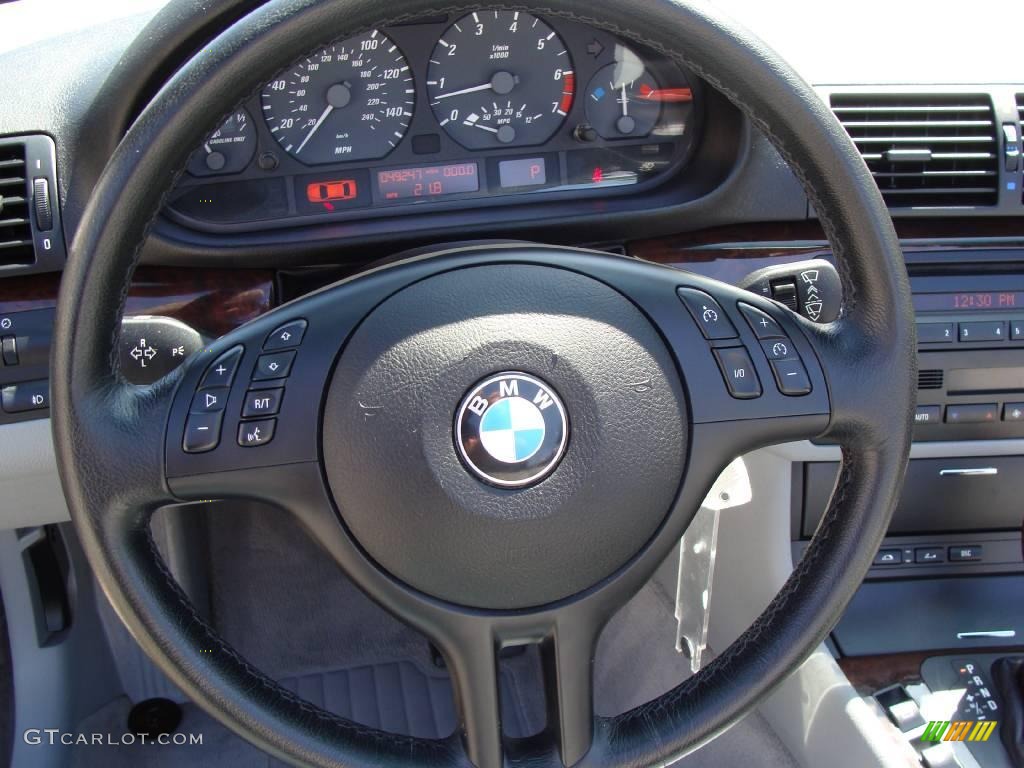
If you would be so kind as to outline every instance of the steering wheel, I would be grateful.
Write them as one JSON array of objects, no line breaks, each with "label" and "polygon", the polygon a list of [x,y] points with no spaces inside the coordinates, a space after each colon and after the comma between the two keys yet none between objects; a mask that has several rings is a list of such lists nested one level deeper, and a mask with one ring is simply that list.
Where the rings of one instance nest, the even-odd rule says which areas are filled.
[{"label": "steering wheel", "polygon": [[[550,0],[517,8],[588,23],[662,52],[724,93],[775,145],[804,184],[836,256],[845,294],[841,317],[825,327],[809,323],[776,303],[712,280],[637,260],[567,248],[520,244],[454,247],[400,261],[291,302],[221,338],[173,374],[146,388],[128,384],[118,371],[118,321],[142,244],[186,158],[214,123],[288,63],[323,42],[425,16],[471,11],[471,6],[437,8],[433,0],[272,0],[233,24],[169,80],[127,132],[97,184],[71,248],[61,286],[53,358],[53,431],[65,493],[81,542],[103,590],[143,650],[189,697],[241,736],[291,764],[321,766],[636,766],[668,762],[710,740],[754,707],[824,639],[860,583],[885,533],[908,458],[914,396],[915,336],[905,268],[888,213],[867,170],[840,126],[808,86],[758,40],[704,10],[668,0]],[[428,740],[374,730],[325,712],[289,693],[241,658],[194,610],[161,561],[148,529],[150,514],[164,504],[223,497],[259,498],[291,511],[365,592],[432,640],[449,662],[460,726],[448,739]],[[612,718],[593,713],[591,670],[597,638],[606,620],[634,594],[672,550],[719,473],[734,457],[767,444],[824,435],[842,444],[842,469],[830,505],[802,561],[756,623],[700,672],[654,701]],[[495,663],[502,647],[540,644],[549,711],[546,731],[522,742],[502,739]],[[274,422],[240,421],[249,388],[284,391]],[[214,390],[228,405],[217,415],[189,415]],[[778,360],[769,349],[780,339],[789,351]]]}]

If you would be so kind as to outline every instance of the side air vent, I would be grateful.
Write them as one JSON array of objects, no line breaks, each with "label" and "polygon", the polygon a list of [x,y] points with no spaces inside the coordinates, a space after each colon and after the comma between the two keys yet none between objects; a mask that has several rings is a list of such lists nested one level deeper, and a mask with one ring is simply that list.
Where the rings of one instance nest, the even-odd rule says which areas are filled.
[{"label": "side air vent", "polygon": [[944,372],[940,369],[927,369],[918,371],[918,389],[942,389],[944,381]]},{"label": "side air vent", "polygon": [[[1016,102],[1018,117],[1018,138],[1024,136],[1024,94],[1016,94]],[[1022,202],[1024,202],[1024,197],[1022,197]]]},{"label": "side air vent", "polygon": [[853,140],[873,175],[888,205],[892,208],[989,206],[997,204],[999,187],[997,132],[990,97],[982,95],[901,94],[832,94],[832,109]]},{"label": "side air vent", "polygon": [[12,142],[0,146],[0,265],[29,265],[34,263],[35,257],[29,207],[30,196],[26,170],[25,145],[19,142]]},{"label": "side air vent", "polygon": [[46,135],[25,135],[0,139],[0,276],[59,270],[64,266],[65,252],[57,193],[55,151],[53,140]]}]

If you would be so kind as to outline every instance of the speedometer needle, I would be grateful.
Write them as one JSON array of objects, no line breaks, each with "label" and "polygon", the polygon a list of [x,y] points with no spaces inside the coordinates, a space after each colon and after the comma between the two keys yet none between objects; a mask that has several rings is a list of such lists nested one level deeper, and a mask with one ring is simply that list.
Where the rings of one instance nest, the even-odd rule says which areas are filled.
[{"label": "speedometer needle", "polygon": [[295,151],[296,155],[300,153],[319,128],[334,109],[333,104],[328,104],[324,111]]}]

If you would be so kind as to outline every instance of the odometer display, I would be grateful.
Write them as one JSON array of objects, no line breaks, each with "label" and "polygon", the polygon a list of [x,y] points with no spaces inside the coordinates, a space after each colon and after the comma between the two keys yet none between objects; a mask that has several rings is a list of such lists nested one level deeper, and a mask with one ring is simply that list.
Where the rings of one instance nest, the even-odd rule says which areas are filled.
[{"label": "odometer display", "polygon": [[543,21],[522,11],[475,11],[463,17],[447,29],[434,48],[427,73],[427,87],[430,103],[438,122],[451,137],[464,147],[475,150],[509,146],[539,145],[549,139],[562,124],[572,105],[575,91],[575,78],[572,61],[563,40]]},{"label": "odometer display", "polygon": [[379,170],[376,176],[378,199],[385,201],[437,197],[446,195],[479,191],[480,186],[477,162]]},{"label": "odometer display", "polygon": [[268,84],[262,92],[262,109],[269,129],[284,150],[305,164],[311,165],[380,158],[386,156],[404,137],[413,113],[415,92],[412,75],[401,51],[387,36],[375,30],[329,46],[293,65]]}]

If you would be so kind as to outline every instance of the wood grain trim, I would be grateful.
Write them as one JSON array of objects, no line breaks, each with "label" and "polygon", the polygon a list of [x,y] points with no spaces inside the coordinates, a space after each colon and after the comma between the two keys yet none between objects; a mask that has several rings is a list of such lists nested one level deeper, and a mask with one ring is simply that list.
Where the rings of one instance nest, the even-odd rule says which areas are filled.
[{"label": "wood grain trim", "polygon": [[920,681],[921,664],[928,658],[936,656],[968,656],[972,653],[1018,655],[1024,652],[1024,647],[1005,647],[938,650],[855,657],[842,657],[836,661],[855,689],[862,693],[872,693],[894,684],[904,684]]},{"label": "wood grain trim", "polygon": [[[207,337],[216,338],[270,310],[274,297],[274,274],[271,270],[191,269],[177,269],[157,267],[144,267],[137,270],[130,288],[125,310],[126,315],[160,315],[175,318],[191,326]],[[55,307],[59,288],[60,272],[0,279],[0,314]]]},{"label": "wood grain trim", "polygon": [[[698,263],[735,259],[744,260],[771,259],[776,263],[813,258],[829,251],[826,239],[818,221],[762,223],[718,227],[662,238],[632,241],[627,246],[628,253],[640,259],[669,264]],[[986,219],[898,219],[894,221],[900,240],[913,241],[914,250],[947,250],[961,248],[1024,246],[1024,221],[1016,218]],[[987,245],[978,241],[991,240]]]}]

